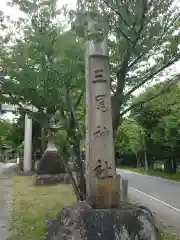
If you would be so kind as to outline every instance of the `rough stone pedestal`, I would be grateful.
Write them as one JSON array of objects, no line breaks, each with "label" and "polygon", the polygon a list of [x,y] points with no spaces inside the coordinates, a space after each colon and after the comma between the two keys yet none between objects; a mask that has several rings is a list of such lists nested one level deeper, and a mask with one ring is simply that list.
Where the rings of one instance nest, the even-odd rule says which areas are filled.
[{"label": "rough stone pedestal", "polygon": [[56,148],[54,147],[52,148],[47,148],[42,157],[39,161],[35,163],[35,169],[36,173],[33,180],[35,185],[49,185],[61,183],[70,183],[70,179],[68,175],[66,173],[63,165],[58,154],[58,152]]},{"label": "rough stone pedestal", "polygon": [[58,154],[58,151],[55,149],[46,149],[46,150],[43,155],[41,160],[39,162],[37,169],[37,174],[41,175],[45,174],[49,174],[56,175],[56,174],[65,173],[65,171],[62,163]]},{"label": "rough stone pedestal", "polygon": [[40,175],[34,174],[33,179],[33,181],[34,185],[38,186],[49,185],[55,185],[60,183],[65,184],[69,184],[71,183],[70,178],[67,174],[61,173],[63,174],[51,175],[53,174],[47,175],[49,174],[44,175]]},{"label": "rough stone pedestal", "polygon": [[123,205],[118,208],[110,209],[92,209],[91,206],[84,202],[76,203],[71,206],[65,207],[57,218],[47,222],[47,228],[46,239],[49,240],[71,240],[69,239],[78,240],[142,240],[158,240],[162,239],[156,226],[152,215],[145,209],[138,208],[131,205]]}]

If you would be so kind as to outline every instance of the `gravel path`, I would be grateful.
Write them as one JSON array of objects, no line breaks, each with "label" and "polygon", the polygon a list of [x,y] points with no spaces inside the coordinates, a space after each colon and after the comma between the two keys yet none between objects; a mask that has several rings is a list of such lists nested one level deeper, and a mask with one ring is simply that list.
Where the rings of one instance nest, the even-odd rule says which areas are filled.
[{"label": "gravel path", "polygon": [[7,240],[8,238],[8,219],[11,208],[12,194],[12,180],[9,179],[8,176],[2,173],[0,173],[0,240]]}]

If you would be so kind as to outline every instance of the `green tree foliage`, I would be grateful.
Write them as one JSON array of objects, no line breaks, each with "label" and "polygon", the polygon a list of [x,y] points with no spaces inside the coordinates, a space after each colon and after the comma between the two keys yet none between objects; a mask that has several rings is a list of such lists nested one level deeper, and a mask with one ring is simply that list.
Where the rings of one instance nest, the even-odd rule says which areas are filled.
[{"label": "green tree foliage", "polygon": [[[139,0],[133,1],[129,0],[125,1],[99,0],[78,0],[78,6],[76,11],[71,13],[73,27],[75,28],[80,36],[86,39],[87,33],[87,23],[90,18],[99,19],[101,14],[105,17],[109,25],[109,30],[108,34],[109,38],[109,47],[112,88],[113,94],[112,100],[113,114],[113,126],[115,130],[118,128],[121,117],[124,113],[124,108],[134,92],[137,89],[153,80],[159,80],[159,76],[166,74],[173,65],[175,63],[180,59],[179,34],[180,20],[179,22],[180,9],[174,0],[164,0],[158,1],[154,0],[150,1],[146,0]],[[170,83],[175,76],[168,75],[168,80]],[[82,19],[86,19],[83,23]]]},{"label": "green tree foliage", "polygon": [[11,25],[16,28],[16,32],[21,32],[21,38],[14,36],[14,40],[12,45],[7,47],[3,50],[1,62],[1,67],[4,78],[2,82],[2,92],[9,94],[10,98],[6,99],[6,100],[20,105],[22,103],[31,104],[37,108],[41,113],[44,109],[48,114],[54,114],[57,109],[66,104],[68,106],[67,96],[70,96],[72,101],[77,98],[79,92],[83,87],[82,77],[83,67],[83,54],[81,46],[75,35],[72,31],[64,32],[63,27],[56,19],[61,16],[58,10],[56,1],[32,1],[25,0],[21,1],[13,1],[11,2],[22,11],[24,18],[19,18],[17,22]]},{"label": "green tree foliage", "polygon": [[4,156],[9,152],[15,151],[17,147],[17,135],[18,129],[15,123],[12,123],[6,120],[2,119],[0,119],[0,156],[0,162],[3,158],[3,156]]},{"label": "green tree foliage", "polygon": [[[132,105],[143,102],[142,104],[138,104],[137,106],[132,109],[131,114],[138,122],[140,124],[148,131],[150,132],[154,128],[161,122],[164,117],[170,116],[177,117],[180,98],[180,94],[179,96],[180,90],[179,83],[172,85],[171,86],[163,95],[158,95],[159,91],[160,93],[162,88],[163,89],[166,84],[166,82],[162,82],[146,89],[145,92],[139,95],[133,100]],[[152,101],[147,101],[151,95],[154,95],[157,94],[157,98],[150,100]]]},{"label": "green tree foliage", "polygon": [[[11,94],[14,93],[18,96],[13,98],[13,102],[25,102],[32,103],[40,110],[45,108],[50,112],[55,112],[57,106],[60,102],[67,103],[66,96],[76,97],[83,88],[84,73],[83,48],[83,44],[87,39],[87,22],[90,16],[96,18],[101,14],[105,16],[109,24],[109,43],[110,63],[113,97],[112,96],[113,118],[113,126],[116,131],[121,117],[124,113],[124,108],[135,90],[152,80],[157,80],[161,75],[166,73],[173,64],[179,60],[179,9],[174,0],[162,1],[146,1],[138,0],[134,2],[130,1],[96,1],[88,0],[85,5],[84,0],[79,0],[77,10],[68,12],[71,17],[72,29],[76,30],[76,35],[72,30],[64,33],[63,26],[57,20],[60,16],[61,11],[57,10],[57,1],[42,1],[34,2],[27,0],[16,1],[11,0],[11,4],[15,4],[23,12],[23,16],[16,21],[11,23],[15,29],[16,34],[20,32],[21,38],[13,35],[13,39],[14,44],[5,48],[3,42],[2,47],[2,59],[1,63],[3,80],[3,86],[2,90]],[[168,81],[171,82],[173,76],[169,76]],[[9,31],[6,37],[10,36]],[[12,40],[12,37],[5,40]],[[6,27],[4,21],[2,25]],[[70,89],[66,90],[69,85]]]},{"label": "green tree foliage", "polygon": [[[47,124],[54,114],[58,111],[60,114],[60,123],[63,119],[63,127],[68,137],[60,149],[64,158],[68,159],[68,150],[66,147],[73,143],[74,147],[75,155],[80,154],[78,150],[80,142],[75,133],[76,129],[79,132],[83,122],[81,103],[82,103],[84,84],[84,63],[83,40],[78,39],[75,33],[70,30],[65,32],[64,27],[58,20],[61,16],[61,11],[58,9],[56,0],[41,1],[34,1],[24,0],[18,1],[12,0],[10,3],[19,8],[23,14],[23,18],[19,18],[16,22],[10,23],[16,28],[15,32],[21,34],[21,37],[14,35],[12,44],[12,38],[8,40],[11,44],[2,49],[1,67],[3,79],[2,80],[2,91],[9,96],[1,100],[19,105],[20,110],[24,111],[23,104],[31,104],[37,108],[38,114],[31,113],[32,117],[42,123],[45,121]],[[81,117],[81,123],[76,124]],[[59,136],[59,141],[63,139]]]},{"label": "green tree foliage", "polygon": [[[147,90],[134,99],[133,104],[140,102],[144,102],[144,104],[140,104],[133,108],[131,112],[131,116],[133,116],[139,124],[145,128],[148,136],[148,149],[156,155],[164,160],[170,157],[178,158],[179,147],[180,139],[180,123],[179,119],[180,109],[180,87],[179,83],[174,84],[171,88],[162,95],[158,95],[158,94],[164,87],[165,83],[160,83],[162,84],[157,84],[151,87],[147,88]],[[156,98],[150,101],[145,101],[153,94],[157,94]]]},{"label": "green tree foliage", "polygon": [[[179,39],[179,31],[180,23],[179,18],[180,10],[175,4],[175,0],[163,0],[159,1],[155,0],[117,1],[105,0],[78,0],[78,6],[75,12],[71,11],[69,13],[71,18],[72,28],[66,32],[63,25],[59,21],[62,11],[57,8],[57,0],[38,1],[22,0],[10,0],[10,4],[20,9],[22,16],[15,21],[2,15],[1,30],[4,30],[4,36],[0,38],[0,49],[1,93],[7,93],[6,98],[1,94],[1,101],[8,102],[19,105],[20,109],[24,111],[23,104],[31,104],[37,108],[42,117],[39,121],[41,122],[45,117],[49,119],[59,110],[59,115],[57,120],[63,129],[59,133],[59,141],[64,141],[64,152],[66,159],[69,155],[67,146],[73,145],[75,154],[79,163],[79,174],[81,175],[83,167],[79,157],[80,141],[83,137],[84,131],[84,109],[83,102],[84,80],[84,43],[87,39],[87,23],[90,18],[98,19],[100,15],[104,15],[109,24],[108,32],[111,82],[112,90],[113,126],[115,132],[118,128],[123,114],[127,111],[126,107],[128,102],[131,98],[134,91],[153,80],[158,80],[160,76],[167,73],[170,69],[180,58]],[[134,139],[130,138],[131,142],[131,151],[137,152],[139,148]],[[172,79],[177,79],[178,73],[168,75],[167,83],[172,83]],[[138,132],[136,127],[131,124],[134,131]],[[13,32],[9,31],[13,28]],[[33,117],[37,118],[31,113]]]},{"label": "green tree foliage", "polygon": [[13,125],[11,123],[6,120],[0,119],[0,146],[3,147],[1,146],[11,145],[13,144],[11,140],[12,140],[11,138],[12,136],[11,131],[12,133]]},{"label": "green tree foliage", "polygon": [[137,165],[139,165],[138,153],[144,149],[144,143],[145,131],[142,126],[137,123],[134,119],[130,118],[123,120],[117,131],[116,136],[116,149],[121,153],[128,154],[132,154],[136,156],[137,161]]}]

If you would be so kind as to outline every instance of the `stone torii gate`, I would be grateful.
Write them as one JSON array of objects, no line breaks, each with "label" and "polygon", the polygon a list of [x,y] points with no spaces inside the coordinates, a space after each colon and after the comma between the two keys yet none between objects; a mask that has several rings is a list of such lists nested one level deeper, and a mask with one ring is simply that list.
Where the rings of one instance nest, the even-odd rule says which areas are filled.
[{"label": "stone torii gate", "polygon": [[[23,167],[23,171],[27,173],[30,172],[31,172],[32,168],[32,119],[26,112],[25,117],[24,135],[24,156],[23,160],[24,162]],[[18,106],[17,105],[5,104],[0,104],[1,112],[14,112],[18,110]],[[33,112],[37,112],[37,110],[34,106],[30,105],[26,105],[28,106],[23,106],[25,109],[30,110]]]}]

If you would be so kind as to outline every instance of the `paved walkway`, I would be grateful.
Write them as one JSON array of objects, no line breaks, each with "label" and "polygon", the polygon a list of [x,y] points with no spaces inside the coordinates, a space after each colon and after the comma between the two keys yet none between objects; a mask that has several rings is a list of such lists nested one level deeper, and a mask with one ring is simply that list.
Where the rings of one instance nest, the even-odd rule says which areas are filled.
[{"label": "paved walkway", "polygon": [[4,174],[0,171],[0,240],[7,240],[8,238],[8,219],[11,208],[12,192],[12,182],[8,177],[8,176]]}]

